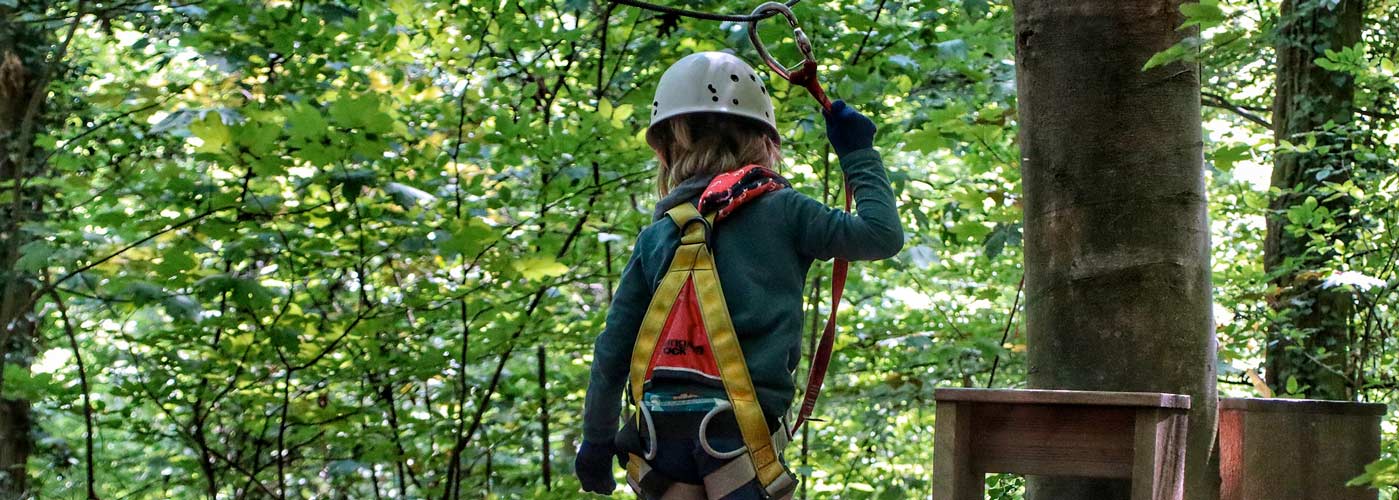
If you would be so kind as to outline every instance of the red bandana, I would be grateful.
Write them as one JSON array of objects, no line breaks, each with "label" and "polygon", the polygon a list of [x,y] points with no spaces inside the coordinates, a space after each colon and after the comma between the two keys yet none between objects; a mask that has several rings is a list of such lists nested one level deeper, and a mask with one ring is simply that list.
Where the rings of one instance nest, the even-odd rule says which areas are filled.
[{"label": "red bandana", "polygon": [[745,203],[757,198],[766,193],[790,187],[790,182],[772,170],[758,165],[750,165],[742,168],[715,176],[699,199],[698,210],[705,215],[717,212],[716,221],[723,219]]}]

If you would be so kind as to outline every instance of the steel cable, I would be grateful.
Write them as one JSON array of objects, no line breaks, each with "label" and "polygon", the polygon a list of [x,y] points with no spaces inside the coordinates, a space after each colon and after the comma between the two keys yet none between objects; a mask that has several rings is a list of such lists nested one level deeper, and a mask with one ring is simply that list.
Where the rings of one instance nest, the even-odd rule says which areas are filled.
[{"label": "steel cable", "polygon": [[[654,4],[638,0],[612,0],[613,3],[626,5],[668,14],[698,19],[715,21],[746,22],[758,21],[776,15],[777,11],[771,11],[758,15],[748,15],[718,14],[677,8]],[[796,4],[801,0],[788,0],[785,4],[790,7]]]}]

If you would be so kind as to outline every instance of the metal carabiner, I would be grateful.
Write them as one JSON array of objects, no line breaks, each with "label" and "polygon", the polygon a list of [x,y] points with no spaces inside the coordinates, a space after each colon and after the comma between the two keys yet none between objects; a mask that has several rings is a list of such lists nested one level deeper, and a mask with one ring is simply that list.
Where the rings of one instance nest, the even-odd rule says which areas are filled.
[{"label": "metal carabiner", "polygon": [[793,31],[798,48],[804,59],[802,64],[789,69],[774,59],[766,49],[759,36],[758,25],[762,18],[755,19],[748,22],[749,39],[762,59],[771,69],[785,80],[791,82],[793,73],[799,71],[809,65],[816,63],[810,41],[800,26],[789,6],[783,3],[770,1],[760,5],[752,11],[751,16],[769,16],[773,13],[781,14],[788,22]]},{"label": "metal carabiner", "polygon": [[647,461],[654,460],[657,454],[658,448],[658,442],[654,422],[651,414],[644,403],[638,409],[647,429],[648,444],[647,448],[643,454],[643,458]]},{"label": "metal carabiner", "polygon": [[714,416],[726,411],[732,411],[733,407],[729,401],[722,400],[702,418],[698,431],[698,439],[703,450],[709,455],[714,458],[722,460],[726,460],[735,458],[747,452],[747,446],[742,446],[734,450],[721,452],[712,448],[708,441],[707,430],[710,422]]}]

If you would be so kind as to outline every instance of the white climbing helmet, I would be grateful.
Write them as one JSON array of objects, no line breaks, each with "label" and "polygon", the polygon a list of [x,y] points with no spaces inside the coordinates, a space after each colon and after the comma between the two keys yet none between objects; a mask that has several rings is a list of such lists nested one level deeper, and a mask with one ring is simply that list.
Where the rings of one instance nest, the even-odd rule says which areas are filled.
[{"label": "white climbing helmet", "polygon": [[682,58],[665,71],[660,80],[652,103],[651,126],[671,117],[690,113],[707,112],[731,114],[751,118],[767,125],[774,138],[778,137],[773,107],[762,78],[743,60],[729,53],[711,51],[696,53]]}]

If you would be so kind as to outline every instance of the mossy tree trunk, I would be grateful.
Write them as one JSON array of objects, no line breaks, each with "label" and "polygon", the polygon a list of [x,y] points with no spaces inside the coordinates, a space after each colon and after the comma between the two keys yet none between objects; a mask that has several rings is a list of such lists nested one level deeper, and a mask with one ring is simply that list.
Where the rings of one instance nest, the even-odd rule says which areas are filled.
[{"label": "mossy tree trunk", "polygon": [[[1186,470],[1186,499],[1217,500],[1219,476],[1212,457],[1216,426],[1215,355],[1206,195],[1203,177],[1199,74],[1197,65],[1178,62],[1142,72],[1146,60],[1195,32],[1181,29],[1180,0],[1150,1],[1090,0],[1018,0],[1014,3],[1017,44],[1017,74],[1025,221],[1025,276],[1029,383],[1034,388],[1182,393],[1192,396]],[[1128,499],[1127,481],[1032,477],[1028,481],[1029,499]]]},{"label": "mossy tree trunk", "polygon": [[1338,256],[1334,250],[1316,248],[1308,235],[1290,230],[1287,212],[1314,196],[1334,219],[1336,239],[1348,240],[1350,199],[1316,192],[1326,182],[1342,183],[1350,177],[1351,160],[1346,153],[1348,139],[1343,129],[1328,128],[1326,124],[1345,125],[1352,121],[1354,85],[1351,75],[1319,68],[1314,61],[1328,51],[1353,46],[1361,39],[1363,0],[1283,0],[1277,42],[1277,73],[1273,118],[1275,141],[1302,144],[1314,137],[1317,148],[1306,153],[1276,154],[1271,183],[1283,193],[1272,201],[1265,242],[1265,270],[1275,276],[1272,282],[1279,290],[1270,300],[1279,320],[1270,334],[1265,371],[1267,383],[1281,394],[1293,378],[1297,389],[1311,398],[1344,400],[1352,397],[1346,360],[1350,342],[1347,325],[1352,309],[1352,297],[1345,289],[1321,287],[1325,274],[1317,271]]},{"label": "mossy tree trunk", "polygon": [[[0,359],[5,366],[28,370],[36,351],[36,326],[31,297],[35,290],[35,276],[18,265],[22,249],[33,238],[26,231],[25,224],[40,218],[42,202],[32,180],[40,167],[34,141],[42,116],[49,65],[45,61],[53,48],[51,37],[33,24],[17,19],[20,9],[43,9],[35,3],[21,2],[19,7],[0,6]],[[34,448],[30,401],[9,397],[14,391],[6,389],[5,378],[0,371],[0,499],[26,498],[28,486],[26,464]]]}]

